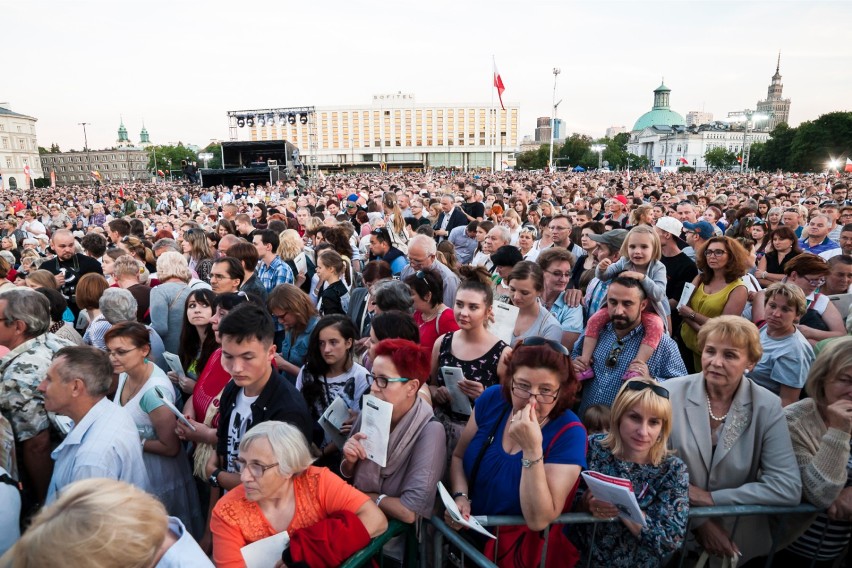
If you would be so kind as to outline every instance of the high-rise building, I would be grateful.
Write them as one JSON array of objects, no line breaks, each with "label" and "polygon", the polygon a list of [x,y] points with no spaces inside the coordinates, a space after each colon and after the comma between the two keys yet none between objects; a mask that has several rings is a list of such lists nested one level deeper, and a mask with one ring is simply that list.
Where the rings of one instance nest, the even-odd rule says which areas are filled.
[{"label": "high-rise building", "polygon": [[564,128],[564,124],[563,119],[555,118],[553,128],[553,136],[555,140],[562,140],[565,136]]},{"label": "high-rise building", "polygon": [[43,177],[35,129],[36,118],[12,111],[9,103],[0,102],[0,189],[10,189],[25,188],[26,168],[30,169],[31,181]]},{"label": "high-rise building", "polygon": [[551,133],[551,117],[538,117],[536,123],[537,125],[535,131],[535,141],[542,143],[550,143]]},{"label": "high-rise building", "polygon": [[614,138],[618,134],[627,132],[626,126],[612,126],[607,128],[605,136],[610,139]]},{"label": "high-rise building", "polygon": [[758,122],[755,128],[760,129],[772,130],[780,123],[788,123],[791,100],[782,98],[782,93],[783,85],[781,81],[780,68],[780,53],[779,51],[776,71],[767,90],[767,99],[757,102],[757,111],[769,115],[768,119]]},{"label": "high-rise building", "polygon": [[700,111],[689,111],[686,116],[686,126],[699,126],[703,124],[710,124],[713,120],[713,114],[708,112]]}]

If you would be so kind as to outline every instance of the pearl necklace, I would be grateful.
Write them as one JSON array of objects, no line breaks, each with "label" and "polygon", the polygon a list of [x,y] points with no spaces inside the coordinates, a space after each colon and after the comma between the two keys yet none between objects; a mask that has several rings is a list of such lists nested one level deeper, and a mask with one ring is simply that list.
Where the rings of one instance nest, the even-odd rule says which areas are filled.
[{"label": "pearl necklace", "polygon": [[709,397],[709,393],[706,393],[706,397],[707,401],[709,415],[712,420],[720,422],[724,422],[726,419],[730,411],[724,415],[720,417],[715,416],[712,410],[711,402]]}]

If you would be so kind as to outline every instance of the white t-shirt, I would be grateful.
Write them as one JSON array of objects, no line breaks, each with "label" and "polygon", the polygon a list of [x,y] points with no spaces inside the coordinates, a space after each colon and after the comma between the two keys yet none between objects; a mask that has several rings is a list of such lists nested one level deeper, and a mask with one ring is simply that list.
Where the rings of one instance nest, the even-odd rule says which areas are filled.
[{"label": "white t-shirt", "polygon": [[[352,367],[345,373],[332,377],[321,377],[315,378],[321,388],[321,395],[312,404],[313,410],[319,417],[325,410],[339,395],[349,408],[356,412],[360,412],[360,402],[362,397],[369,389],[367,378],[368,370],[355,362]],[[305,372],[304,366],[300,371],[296,381],[296,388],[301,392],[304,386]],[[331,439],[326,435],[325,445]]]},{"label": "white t-shirt", "polygon": [[[0,557],[20,538],[19,521],[21,509],[21,498],[19,490],[12,485],[6,483],[0,482],[0,511],[4,511],[0,518]],[[0,476],[9,473],[2,467],[0,467]]]},{"label": "white t-shirt", "polygon": [[227,454],[227,471],[232,472],[237,472],[234,465],[239,453],[239,444],[245,433],[252,425],[252,414],[251,405],[258,400],[258,396],[250,397],[246,397],[242,388],[238,393],[234,409],[230,417],[230,421],[228,431]]}]

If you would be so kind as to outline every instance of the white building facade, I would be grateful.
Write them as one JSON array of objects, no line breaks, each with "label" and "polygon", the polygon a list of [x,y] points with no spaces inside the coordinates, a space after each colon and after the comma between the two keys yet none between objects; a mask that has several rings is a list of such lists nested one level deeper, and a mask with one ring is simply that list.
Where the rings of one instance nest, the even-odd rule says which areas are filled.
[{"label": "white building facade", "polygon": [[43,177],[43,172],[39,158],[38,147],[35,125],[37,118],[11,111],[9,103],[0,103],[0,174],[2,181],[0,188],[7,190],[26,189],[25,167],[29,166],[33,180]]},{"label": "white building facade", "polygon": [[[317,107],[315,116],[317,159],[318,167],[323,170],[366,170],[384,167],[388,169],[415,169],[449,167],[461,169],[504,169],[511,165],[508,158],[519,149],[519,105],[507,104],[505,110],[485,104],[419,104],[412,93],[375,94],[370,105]],[[265,117],[263,127],[256,117],[253,126],[246,125],[237,129],[237,139],[254,141],[286,140],[299,147],[302,159],[306,163],[310,148],[310,126],[297,120],[294,124]]]},{"label": "white building facade", "polygon": [[[741,153],[744,141],[744,133],[743,129],[735,130],[723,126],[705,125],[690,128],[673,126],[656,125],[632,132],[628,145],[628,152],[648,158],[652,167],[656,169],[673,168],[680,166],[690,166],[699,171],[708,169],[703,156],[709,150],[721,147],[737,154]],[[748,146],[760,142],[767,142],[770,133],[749,131],[748,136]]]}]

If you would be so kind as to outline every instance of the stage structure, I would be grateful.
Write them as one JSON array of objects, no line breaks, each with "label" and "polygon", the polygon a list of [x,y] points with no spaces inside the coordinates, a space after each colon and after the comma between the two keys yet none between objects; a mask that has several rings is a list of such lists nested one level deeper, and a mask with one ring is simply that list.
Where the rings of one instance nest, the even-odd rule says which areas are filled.
[{"label": "stage structure", "polygon": [[[309,146],[308,150],[307,171],[310,184],[315,185],[318,180],[318,138],[316,120],[316,110],[314,106],[304,106],[302,107],[288,107],[246,110],[228,111],[229,131],[229,137],[231,141],[238,141],[238,129],[247,126],[274,124],[275,120],[280,124],[288,123],[295,124],[297,120],[303,125],[308,127],[308,136]],[[293,158],[297,167],[300,160],[298,152]]]},{"label": "stage structure", "polygon": [[300,162],[298,148],[289,142],[282,140],[245,142],[235,141],[222,143],[222,169],[200,169],[202,186],[209,187],[218,185],[231,186],[235,185],[244,186],[250,183],[261,184],[268,182],[274,185],[278,181],[286,181],[294,177],[303,167]]}]

